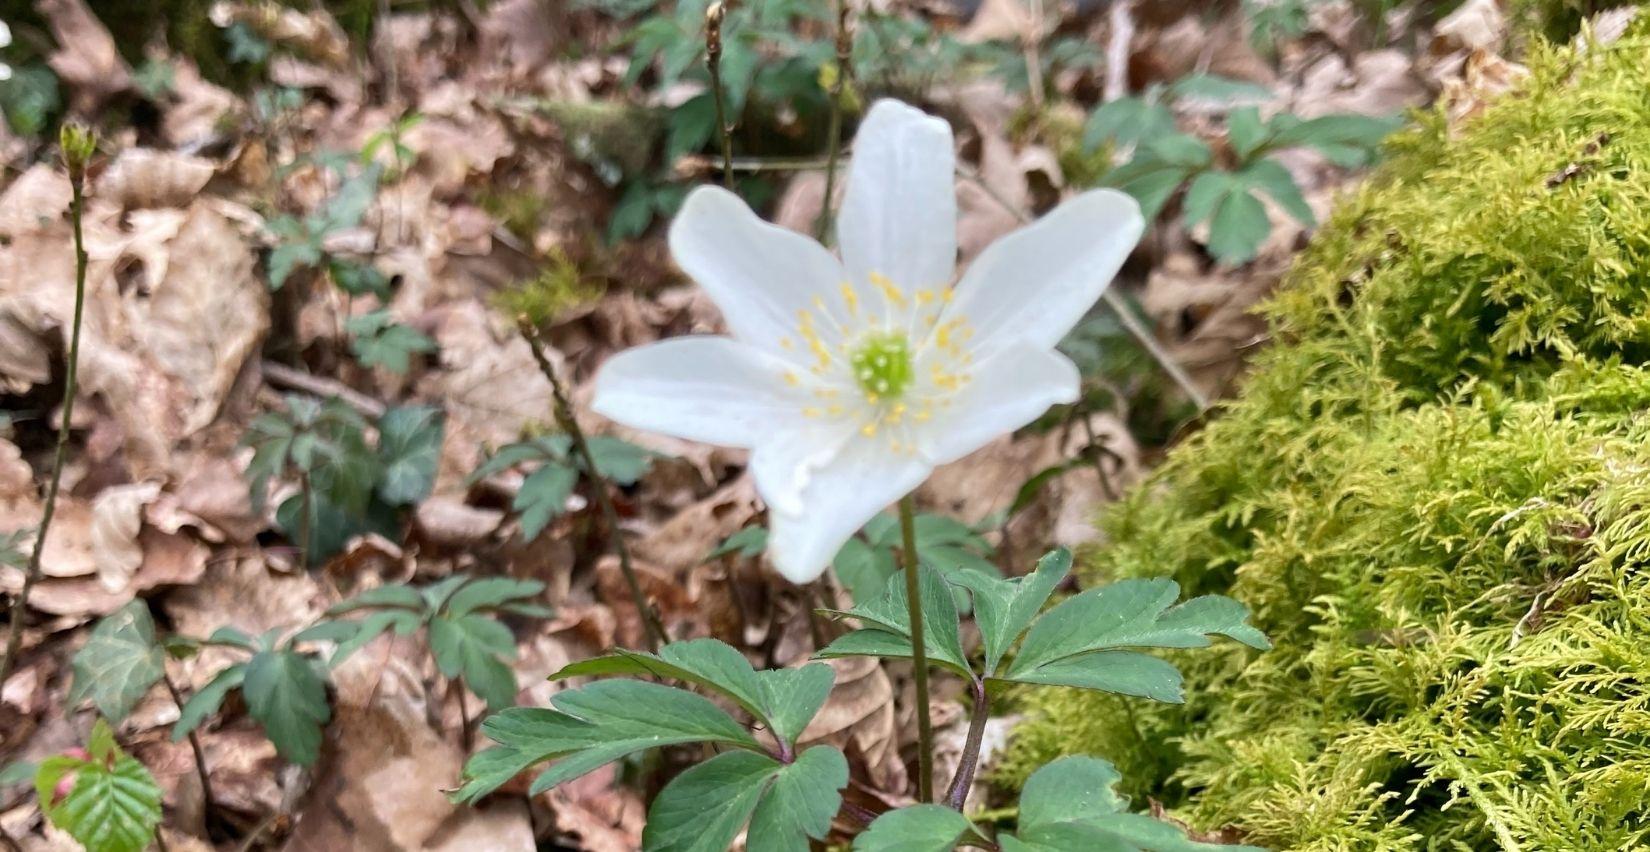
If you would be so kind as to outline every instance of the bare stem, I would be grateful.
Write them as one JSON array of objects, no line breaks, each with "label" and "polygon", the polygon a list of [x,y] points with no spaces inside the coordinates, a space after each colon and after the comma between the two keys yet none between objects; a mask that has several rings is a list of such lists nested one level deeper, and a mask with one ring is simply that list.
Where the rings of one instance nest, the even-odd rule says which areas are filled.
[{"label": "bare stem", "polygon": [[[1134,314],[1117,291],[1108,287],[1102,294],[1103,301],[1114,313],[1124,327],[1192,401],[1201,413],[1209,408],[1211,402],[1185,371],[1161,345],[1152,333]],[[1030,223],[1030,216],[995,190],[974,170],[959,163],[956,169],[964,178],[974,183],[995,203],[1022,223]]]},{"label": "bare stem", "polygon": [[310,566],[312,529],[314,505],[313,500],[313,491],[308,471],[300,473],[300,478],[302,502],[302,514],[300,518],[299,533],[299,568],[306,572]]},{"label": "bare stem", "polygon": [[467,690],[464,682],[455,682],[451,685],[458,687],[456,688],[461,721],[460,740],[463,749],[467,752],[473,750],[473,739],[471,727],[471,717],[469,711],[467,699],[465,694]]},{"label": "bare stem", "polygon": [[718,131],[721,143],[724,185],[732,191],[734,184],[734,173],[732,163],[732,129],[727,119],[723,87],[721,82],[720,65],[722,53],[722,25],[725,14],[724,4],[716,1],[706,11],[706,35],[707,63]]},{"label": "bare stem", "polygon": [[918,802],[927,803],[933,801],[933,737],[929,706],[928,665],[925,644],[925,634],[914,526],[914,499],[908,495],[898,503],[902,538],[902,559],[904,568],[913,653],[912,657],[916,694],[915,700],[918,731]]},{"label": "bare stem", "polygon": [[825,239],[833,221],[832,208],[837,168],[841,145],[842,101],[844,86],[850,70],[852,40],[848,27],[849,6],[846,0],[836,0],[837,26],[835,43],[836,51],[836,72],[831,86],[827,138],[828,147],[825,170],[825,183],[820,212],[816,222],[816,236],[822,243]]},{"label": "bare stem", "polygon": [[82,211],[84,200],[84,168],[70,168],[72,193],[71,214],[76,270],[74,307],[61,422],[41,521],[35,536],[22,587],[10,606],[10,620],[4,654],[0,659],[0,685],[11,675],[20,648],[22,629],[28,598],[41,575],[43,553],[49,528],[54,515],[63,469],[65,465],[73,411],[77,390],[77,377],[88,258],[83,244]]},{"label": "bare stem", "polygon": [[971,684],[973,695],[972,713],[957,773],[947,793],[947,804],[955,810],[962,811],[977,771],[985,726],[989,716],[989,704],[984,681],[976,677]]},{"label": "bare stem", "polygon": [[639,584],[627,547],[623,541],[617,512],[612,502],[607,483],[597,468],[585,434],[574,416],[572,405],[561,380],[544,351],[544,345],[537,327],[523,317],[518,319],[518,328],[530,347],[533,356],[543,374],[551,384],[556,409],[555,417],[572,442],[609,530],[609,537],[634,603],[643,622],[650,651],[656,651],[667,639],[666,632],[657,615],[646,599]]},{"label": "bare stem", "polygon": [[[196,730],[191,729],[188,736],[202,792],[203,804],[203,820],[209,827],[212,823],[215,804],[215,798],[209,774],[204,750]],[[181,713],[185,704],[180,691],[168,673],[163,672],[163,680],[171,697]]]}]

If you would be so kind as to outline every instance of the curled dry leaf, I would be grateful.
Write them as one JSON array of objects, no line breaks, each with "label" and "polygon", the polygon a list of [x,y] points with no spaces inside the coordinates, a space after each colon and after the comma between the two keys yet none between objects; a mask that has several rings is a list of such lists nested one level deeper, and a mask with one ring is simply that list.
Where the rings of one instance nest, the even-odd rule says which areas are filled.
[{"label": "curled dry leaf", "polygon": [[819,742],[835,745],[864,762],[868,780],[879,789],[893,791],[906,789],[907,775],[899,754],[892,685],[880,661],[872,656],[825,660],[835,671],[835,684],[825,704],[799,737],[798,746]]},{"label": "curled dry leaf", "polygon": [[121,152],[97,180],[94,193],[100,200],[109,201],[126,209],[187,206],[205,186],[215,172],[213,164],[206,159],[173,152],[142,148],[132,148]]}]

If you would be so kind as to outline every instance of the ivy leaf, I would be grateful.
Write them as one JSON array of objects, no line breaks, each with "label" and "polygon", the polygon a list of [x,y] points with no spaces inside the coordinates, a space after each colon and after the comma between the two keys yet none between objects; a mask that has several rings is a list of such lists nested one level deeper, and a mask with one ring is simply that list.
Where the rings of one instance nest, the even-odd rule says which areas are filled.
[{"label": "ivy leaf", "polygon": [[1033,621],[1054,590],[1069,574],[1072,558],[1068,550],[1062,548],[1042,556],[1032,574],[1010,580],[987,577],[978,574],[959,576],[959,582],[973,590],[975,619],[982,636],[985,655],[985,676],[992,676],[1008,650]]},{"label": "ivy leaf", "polygon": [[1126,800],[1114,791],[1120,776],[1110,763],[1097,758],[1077,756],[1058,759],[1035,771],[1023,787],[1016,836],[998,838],[1003,852],[1067,852],[1074,849],[1101,849],[1119,852],[1262,852],[1256,847],[1206,843],[1189,840],[1178,826],[1126,811]]},{"label": "ivy leaf", "polygon": [[694,742],[718,742],[756,750],[760,747],[748,732],[708,699],[682,689],[638,681],[599,681],[581,688],[558,693],[551,699],[554,709],[509,708],[486,719],[482,731],[500,745],[476,755],[465,765],[463,785],[453,796],[456,801],[473,802],[498,788],[527,767],[546,760],[557,760],[532,783],[534,795],[633,753],[656,747]]},{"label": "ivy leaf", "polygon": [[835,679],[831,668],[822,664],[811,664],[798,669],[756,671],[740,651],[718,640],[706,638],[670,643],[656,654],[619,650],[615,654],[573,663],[551,675],[551,679],[619,674],[646,675],[676,679],[719,692],[770,727],[782,740],[792,744],[823,704]]},{"label": "ivy leaf", "polygon": [[973,826],[965,816],[945,806],[934,804],[920,804],[886,812],[873,821],[869,827],[855,838],[853,848],[857,852],[950,852],[964,835],[973,830]]},{"label": "ivy leaf", "polygon": [[135,599],[97,623],[87,643],[73,656],[72,666],[74,677],[69,699],[73,705],[89,697],[102,715],[117,722],[124,719],[136,704],[164,675],[164,651],[156,642],[155,627],[147,605],[141,599]]},{"label": "ivy leaf", "polygon": [[513,703],[518,690],[514,674],[504,661],[516,655],[515,639],[507,627],[496,620],[483,615],[471,613],[462,615],[444,614],[430,620],[428,638],[431,651],[442,674],[449,678],[462,678],[467,687],[494,709],[506,707]]},{"label": "ivy leaf", "polygon": [[245,664],[242,688],[249,712],[262,726],[282,758],[292,763],[307,766],[313,764],[318,756],[323,727],[331,718],[325,685],[308,659],[289,649],[260,651]]},{"label": "ivy leaf", "polygon": [[[118,747],[107,722],[99,718],[87,743],[88,758],[61,756],[46,759],[39,768],[35,780],[39,803],[51,823],[69,834],[84,847],[95,852],[142,852],[151,844],[161,817],[162,792],[145,766]],[[59,782],[72,775],[74,782],[69,792],[58,801],[56,792]]]},{"label": "ivy leaf", "polygon": [[[881,597],[846,611],[833,611],[836,615],[857,618],[868,627],[841,637],[816,655],[820,659],[868,655],[898,657],[911,657],[910,626],[904,573],[889,578]],[[936,572],[924,566],[919,567],[926,653],[930,662],[948,669],[964,677],[972,677],[961,643],[959,620],[950,585]]]},{"label": "ivy leaf", "polygon": [[378,495],[392,506],[414,505],[428,495],[435,481],[443,435],[442,412],[438,409],[426,406],[407,406],[389,409],[378,421],[379,436],[378,455],[383,469],[377,487]]}]

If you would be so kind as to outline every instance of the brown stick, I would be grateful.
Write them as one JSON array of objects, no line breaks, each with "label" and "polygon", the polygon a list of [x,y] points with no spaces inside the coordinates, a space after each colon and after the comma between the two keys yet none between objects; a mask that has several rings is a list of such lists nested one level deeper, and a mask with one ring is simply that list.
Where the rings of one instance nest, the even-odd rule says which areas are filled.
[{"label": "brown stick", "polygon": [[561,380],[545,353],[538,328],[523,317],[518,319],[518,329],[528,343],[535,361],[551,385],[556,407],[555,417],[570,439],[591,484],[591,489],[609,528],[610,541],[619,560],[621,570],[646,631],[649,650],[656,651],[668,638],[664,627],[643,594],[620,529],[618,514],[612,502],[607,483],[598,471],[586,437],[574,416],[572,405]]},{"label": "brown stick", "polygon": [[[196,730],[191,729],[188,736],[202,790],[203,802],[203,822],[210,826],[212,822],[215,806],[214,802],[215,798],[208,770],[204,749]],[[181,713],[185,704],[180,691],[168,673],[163,671],[163,680],[171,697]]]}]

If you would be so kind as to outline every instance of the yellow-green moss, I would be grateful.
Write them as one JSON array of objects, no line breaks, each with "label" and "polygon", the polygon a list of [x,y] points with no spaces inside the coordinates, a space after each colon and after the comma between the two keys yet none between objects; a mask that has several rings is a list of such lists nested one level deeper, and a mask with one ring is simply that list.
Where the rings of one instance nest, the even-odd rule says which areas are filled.
[{"label": "yellow-green moss", "polygon": [[1171,575],[1191,594],[1225,592],[1249,604],[1278,648],[1264,655],[1233,648],[1184,654],[1190,700],[1180,707],[1070,693],[1036,694],[998,777],[1012,783],[1057,754],[1090,751],[1115,759],[1132,785],[1201,827],[1237,826],[1270,848],[1318,850],[1624,850],[1650,847],[1650,414],[1650,74],[1650,40],[1642,23],[1626,41],[1582,52],[1537,48],[1527,88],[1453,131],[1434,115],[1396,141],[1392,158],[1369,187],[1342,203],[1267,308],[1277,344],[1260,358],[1240,397],[1196,438],[1177,448],[1149,483],[1101,520],[1107,543],[1086,567],[1086,579]]}]

